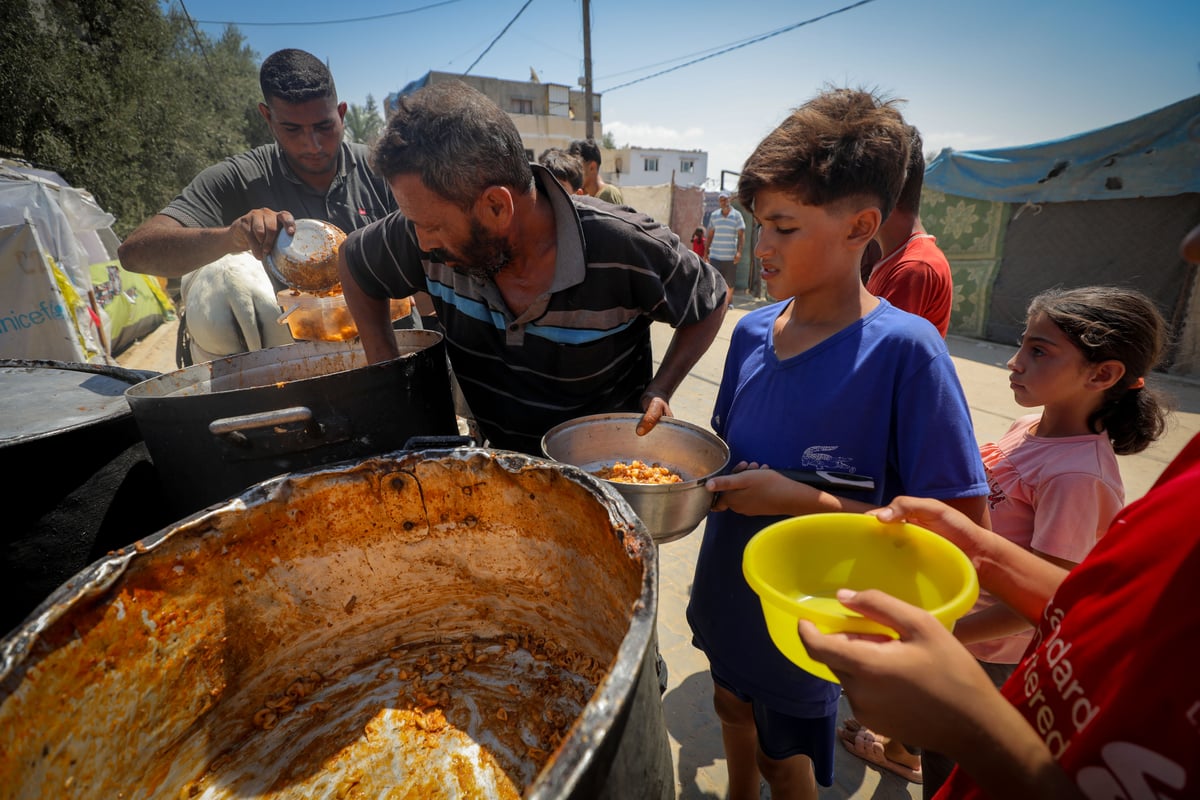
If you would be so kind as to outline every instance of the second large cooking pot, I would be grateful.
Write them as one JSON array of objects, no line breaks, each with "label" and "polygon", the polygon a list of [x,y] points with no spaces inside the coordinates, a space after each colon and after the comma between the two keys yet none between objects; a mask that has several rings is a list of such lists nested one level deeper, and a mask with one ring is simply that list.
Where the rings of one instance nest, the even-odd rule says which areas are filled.
[{"label": "second large cooking pot", "polygon": [[675,797],[672,763],[653,657],[658,587],[657,549],[627,503],[608,486],[575,468],[520,454],[464,448],[394,454],[277,477],[94,563],[54,593],[0,647],[0,799],[33,798],[343,798],[418,797],[656,800]]},{"label": "second large cooking pot", "polygon": [[90,363],[0,359],[0,460],[8,467],[0,493],[4,519],[0,527],[0,583],[8,595],[0,608],[0,632],[11,629],[55,588],[99,556],[153,532],[176,518],[162,500],[160,483],[123,393],[129,388],[158,374]]},{"label": "second large cooking pot", "polygon": [[255,483],[286,472],[401,449],[414,436],[451,436],[458,433],[445,347],[440,333],[420,329],[396,331],[401,357],[369,366],[359,342],[302,342],[222,358],[158,376],[128,389],[125,395],[164,488],[180,516],[220,501]]}]

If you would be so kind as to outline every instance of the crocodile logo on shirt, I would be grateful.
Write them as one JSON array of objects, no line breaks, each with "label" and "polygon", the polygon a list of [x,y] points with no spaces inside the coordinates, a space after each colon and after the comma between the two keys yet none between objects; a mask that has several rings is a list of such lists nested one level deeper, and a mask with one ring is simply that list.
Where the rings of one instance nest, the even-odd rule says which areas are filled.
[{"label": "crocodile logo on shirt", "polygon": [[837,450],[839,446],[831,445],[815,445],[807,448],[803,453],[801,459],[801,466],[805,468],[811,468],[823,470],[834,470],[852,473],[856,471],[850,459],[843,457],[832,455],[833,451]]}]

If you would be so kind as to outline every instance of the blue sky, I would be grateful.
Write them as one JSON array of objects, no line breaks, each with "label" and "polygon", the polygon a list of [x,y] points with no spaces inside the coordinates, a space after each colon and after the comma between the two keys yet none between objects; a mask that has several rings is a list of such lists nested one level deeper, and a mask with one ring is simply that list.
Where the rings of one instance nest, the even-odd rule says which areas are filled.
[{"label": "blue sky", "polygon": [[[706,150],[714,186],[722,170],[737,172],[758,141],[792,109],[829,84],[871,88],[905,101],[900,110],[923,134],[927,151],[987,149],[1055,139],[1119,122],[1200,93],[1200,1],[1150,0],[1123,3],[1099,0],[877,0],[647,80],[625,84],[850,5],[856,0],[639,0],[591,0],[592,87],[602,93],[603,130],[612,133],[618,145]],[[431,69],[526,81],[533,68],[542,81],[574,85],[584,72],[581,0],[357,0],[352,5],[294,0],[285,5],[214,0],[186,0],[186,9],[208,35],[219,36],[226,21],[236,24],[260,58],[285,46],[305,49],[330,63],[342,100],[363,105],[369,93],[378,101]]]}]

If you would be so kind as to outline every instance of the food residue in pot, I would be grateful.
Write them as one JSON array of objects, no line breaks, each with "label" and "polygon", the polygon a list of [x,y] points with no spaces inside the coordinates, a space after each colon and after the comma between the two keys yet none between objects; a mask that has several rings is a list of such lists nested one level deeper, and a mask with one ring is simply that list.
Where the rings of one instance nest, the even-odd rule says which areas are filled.
[{"label": "food residue in pot", "polygon": [[556,751],[608,669],[591,658],[533,634],[512,634],[453,643],[422,643],[393,648],[372,661],[325,675],[312,670],[295,676],[251,713],[252,735],[222,751],[183,791],[182,797],[260,796],[281,793],[306,796],[375,797],[402,785],[408,796],[519,798]]},{"label": "food residue in pot", "polygon": [[682,477],[677,473],[658,463],[647,464],[640,460],[635,459],[628,463],[618,461],[611,465],[605,466],[593,472],[597,477],[614,482],[655,485],[677,483],[682,482]]}]

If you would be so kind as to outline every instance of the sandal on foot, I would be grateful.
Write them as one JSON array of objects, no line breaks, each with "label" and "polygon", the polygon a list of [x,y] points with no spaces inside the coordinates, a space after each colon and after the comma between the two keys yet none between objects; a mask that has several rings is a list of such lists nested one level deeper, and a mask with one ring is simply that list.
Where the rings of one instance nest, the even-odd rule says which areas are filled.
[{"label": "sandal on foot", "polygon": [[849,719],[838,730],[838,735],[846,751],[875,766],[889,771],[913,783],[920,784],[924,781],[920,768],[914,769],[887,757],[884,750],[884,742],[871,731],[863,726],[855,720]]}]

